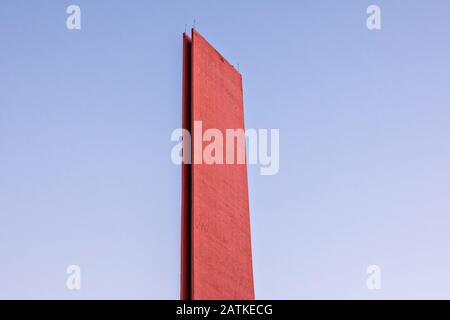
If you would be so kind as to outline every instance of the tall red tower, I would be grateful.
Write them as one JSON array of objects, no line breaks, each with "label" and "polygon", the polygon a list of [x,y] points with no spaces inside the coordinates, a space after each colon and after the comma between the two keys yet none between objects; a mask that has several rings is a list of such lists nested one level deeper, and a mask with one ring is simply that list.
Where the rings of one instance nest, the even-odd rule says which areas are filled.
[{"label": "tall red tower", "polygon": [[[202,141],[202,133],[211,128],[219,129],[225,138],[227,129],[244,129],[242,77],[194,28],[191,37],[183,33],[183,81],[182,126],[192,134],[192,164],[183,163],[182,168],[181,290],[181,299],[191,300],[204,299],[254,299],[254,294],[247,175],[246,163],[236,164],[212,164],[200,163],[198,150],[193,150],[196,141]],[[234,155],[245,151],[245,140],[242,150],[242,144],[234,143]],[[193,124],[199,121],[203,124],[201,129]],[[202,142],[202,150],[208,143]],[[226,151],[224,146],[223,155]]]}]

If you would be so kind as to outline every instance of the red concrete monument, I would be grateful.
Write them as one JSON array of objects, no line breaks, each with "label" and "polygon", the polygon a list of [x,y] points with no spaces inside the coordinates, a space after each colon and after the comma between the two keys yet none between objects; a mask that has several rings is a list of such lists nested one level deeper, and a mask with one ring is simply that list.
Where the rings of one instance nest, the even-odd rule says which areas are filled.
[{"label": "red concrete monument", "polygon": [[[181,299],[186,300],[211,299],[254,299],[254,291],[252,262],[247,173],[246,163],[240,164],[212,164],[200,163],[198,150],[193,150],[194,142],[200,140],[203,148],[209,143],[202,141],[202,133],[211,128],[219,129],[225,137],[227,129],[244,129],[242,79],[241,74],[216,51],[194,28],[191,37],[183,33],[183,80],[182,127],[191,133],[192,141],[192,164],[183,163],[182,168],[181,279]],[[202,130],[193,124],[198,121],[202,121]],[[238,154],[239,143],[235,143],[234,155]]]}]

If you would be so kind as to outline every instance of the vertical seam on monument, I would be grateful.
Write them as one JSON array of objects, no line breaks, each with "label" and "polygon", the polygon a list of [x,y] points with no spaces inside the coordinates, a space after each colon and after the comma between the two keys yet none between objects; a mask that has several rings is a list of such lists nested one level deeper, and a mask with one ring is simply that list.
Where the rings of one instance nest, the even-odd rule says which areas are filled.
[{"label": "vertical seam on monument", "polygon": [[189,294],[191,300],[195,299],[194,288],[194,245],[193,247],[194,239],[194,210],[193,212],[194,204],[194,194],[193,190],[194,182],[194,169],[195,171],[194,158],[195,155],[194,150],[194,132],[193,128],[194,114],[193,116],[194,94],[193,92],[194,88],[193,78],[194,66],[194,30],[192,27],[191,31],[190,54],[189,60],[190,62],[190,71],[189,80],[190,86],[189,90],[190,94],[190,103],[189,105],[191,141],[191,154],[190,187],[190,211],[189,220],[190,224],[189,229],[190,230],[189,237],[189,243],[190,245],[189,250],[190,260],[189,273],[190,271],[189,277],[190,281],[189,282]]},{"label": "vertical seam on monument", "polygon": [[[192,138],[191,140],[191,151],[190,149],[191,164],[187,164],[188,183],[187,181],[188,188],[187,192],[188,204],[187,227],[187,282],[187,299],[192,301],[192,275],[191,271],[192,267],[192,232],[191,228],[192,224],[191,222],[192,218],[192,156]],[[192,133],[192,124],[191,126],[192,116],[191,102],[192,92],[192,84],[191,80],[192,66],[191,60],[192,54],[192,43],[191,41],[188,47],[187,67],[188,75],[187,74],[188,82],[188,86],[187,91],[188,95],[187,100],[187,119],[188,131]]]},{"label": "vertical seam on monument", "polygon": [[[188,247],[187,259],[188,257],[187,284],[188,300],[192,300],[192,240],[192,192],[192,168],[192,140],[191,138],[190,155],[191,159],[191,163],[187,165],[188,169],[188,209],[187,225],[188,235]],[[188,130],[191,134],[192,130],[192,105],[191,100],[192,94],[191,89],[192,91],[192,65],[191,61],[192,53],[192,41],[189,46],[188,55],[189,55],[188,60],[188,73],[189,85],[188,90],[189,96],[188,98],[187,115]]]}]

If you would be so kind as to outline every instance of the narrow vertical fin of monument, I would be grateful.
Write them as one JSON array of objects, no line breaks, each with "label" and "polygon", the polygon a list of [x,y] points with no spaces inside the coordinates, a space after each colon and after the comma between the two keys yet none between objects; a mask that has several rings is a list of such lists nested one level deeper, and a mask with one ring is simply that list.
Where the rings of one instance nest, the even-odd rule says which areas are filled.
[{"label": "narrow vertical fin of monument", "polygon": [[[191,165],[185,162],[185,153],[188,147],[190,152],[190,147],[184,139],[183,142],[182,184],[181,227],[181,257],[180,296],[181,300],[190,300],[191,298],[191,211]],[[182,92],[182,128],[191,132],[191,40],[185,32],[183,35],[183,59]]]}]

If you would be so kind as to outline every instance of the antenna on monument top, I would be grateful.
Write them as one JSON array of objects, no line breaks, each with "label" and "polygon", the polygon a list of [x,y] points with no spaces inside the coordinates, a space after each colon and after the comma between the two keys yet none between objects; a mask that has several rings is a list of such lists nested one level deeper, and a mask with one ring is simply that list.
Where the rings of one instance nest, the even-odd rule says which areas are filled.
[{"label": "antenna on monument top", "polygon": [[193,22],[193,27],[195,30],[196,24],[196,19],[194,19]]},{"label": "antenna on monument top", "polygon": [[185,22],[185,29],[184,31],[186,34],[187,30],[187,24]]}]

